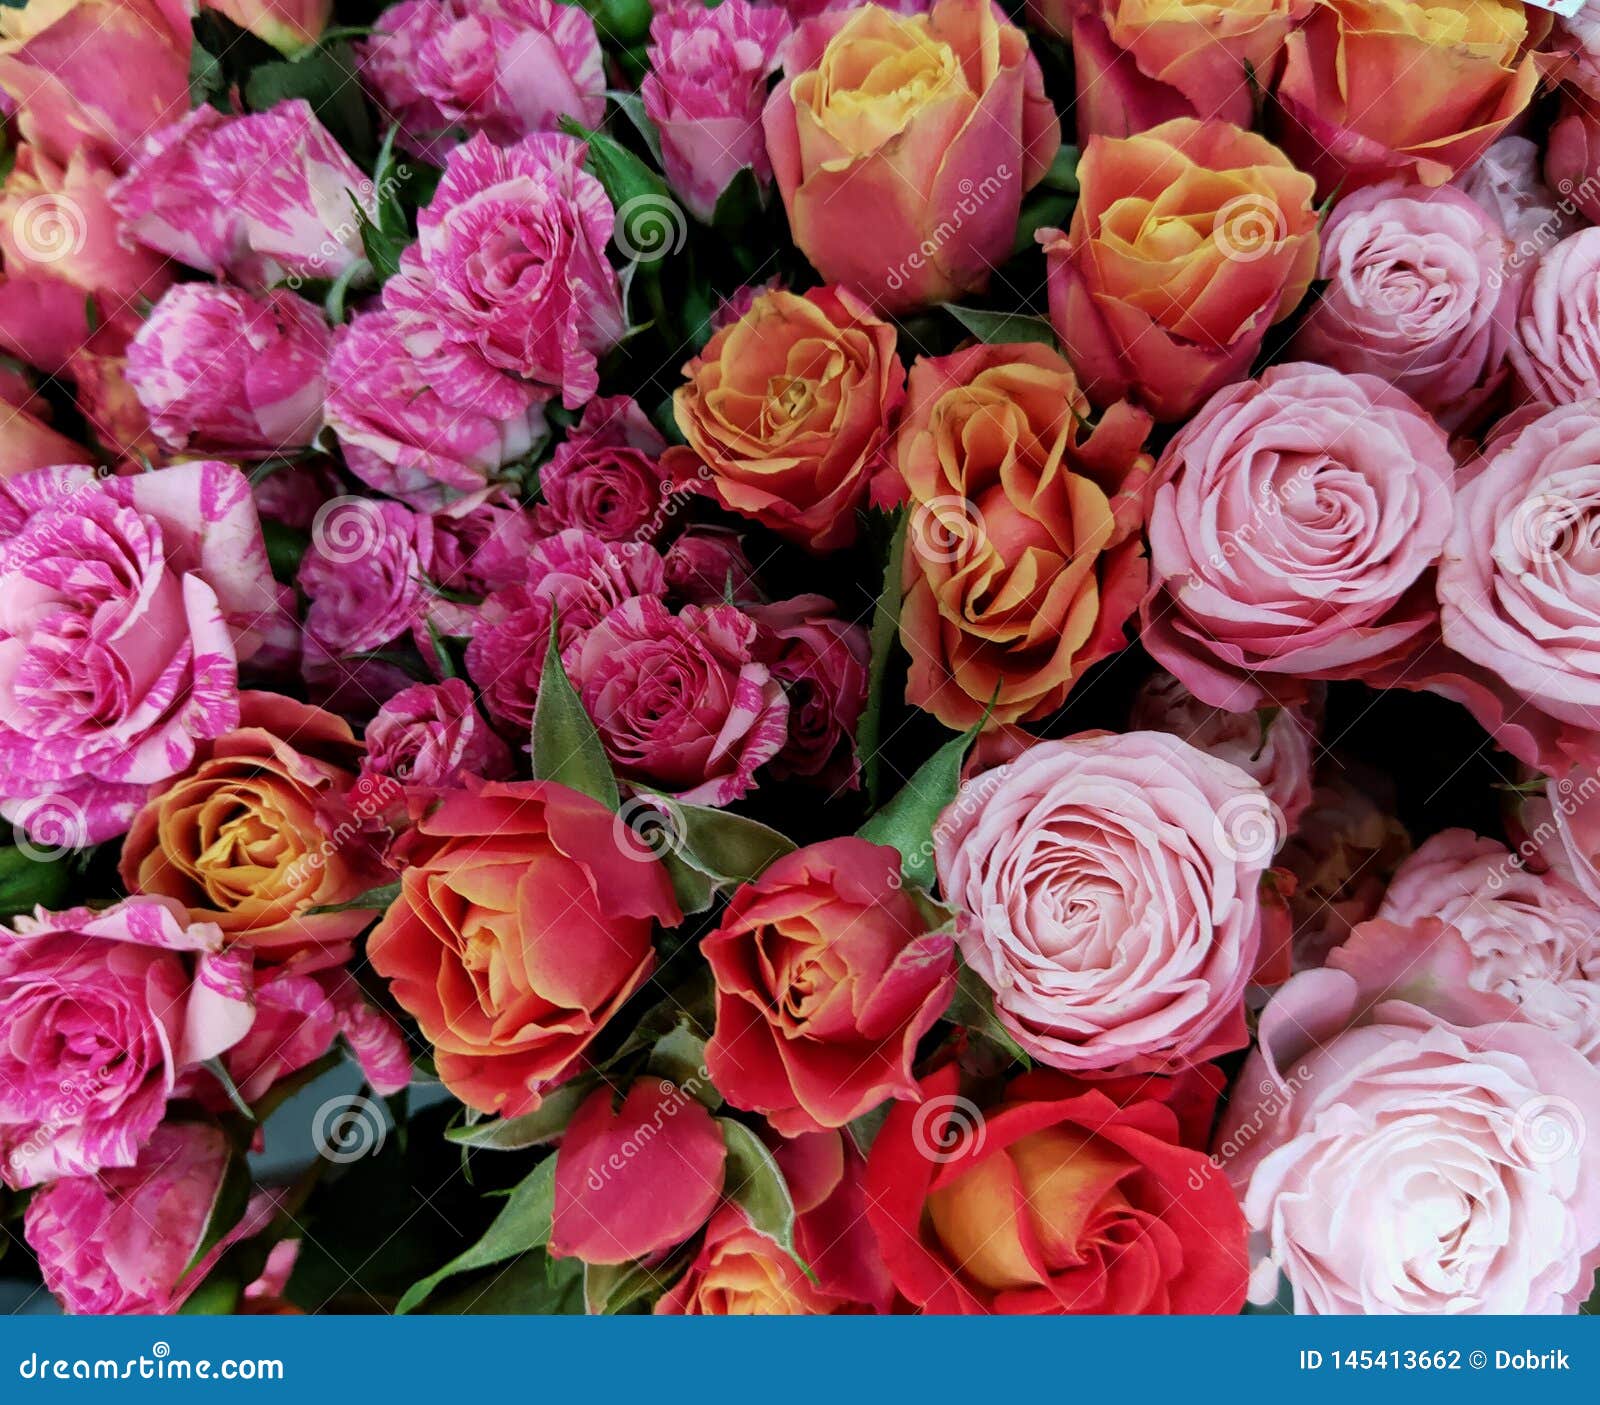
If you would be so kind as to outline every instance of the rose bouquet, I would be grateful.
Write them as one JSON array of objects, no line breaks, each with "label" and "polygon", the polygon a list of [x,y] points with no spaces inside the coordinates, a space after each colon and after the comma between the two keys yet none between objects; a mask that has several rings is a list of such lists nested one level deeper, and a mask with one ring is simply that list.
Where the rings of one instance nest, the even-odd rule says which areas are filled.
[{"label": "rose bouquet", "polygon": [[32,0],[0,10],[0,436],[0,1212],[18,1245],[0,1275],[75,1312],[1049,1313],[1555,1313],[1581,1310],[1600,1267],[1600,21],[1511,0],[1028,0],[398,0]]}]

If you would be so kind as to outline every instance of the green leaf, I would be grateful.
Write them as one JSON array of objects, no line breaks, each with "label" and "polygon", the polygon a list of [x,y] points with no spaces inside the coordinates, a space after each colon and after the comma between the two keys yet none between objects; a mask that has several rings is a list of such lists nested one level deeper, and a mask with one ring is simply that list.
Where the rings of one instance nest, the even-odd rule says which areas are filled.
[{"label": "green leaf", "polygon": [[898,849],[902,858],[902,871],[907,881],[930,889],[935,879],[933,830],[942,812],[953,802],[960,788],[960,771],[967,752],[979,732],[977,726],[940,747],[910,778],[902,789],[858,830],[859,838]]},{"label": "green leaf", "polygon": [[7,918],[33,910],[38,904],[53,909],[61,904],[72,883],[71,863],[66,854],[53,860],[35,859],[19,847],[0,848],[0,917]]},{"label": "green leaf", "polygon": [[993,993],[978,974],[962,962],[959,967],[956,992],[944,1018],[968,1029],[994,1045],[1027,1067],[1031,1067],[1032,1060],[1003,1027],[995,1014]]},{"label": "green leaf", "polygon": [[723,1099],[711,1080],[705,1066],[707,1040],[690,1019],[686,1018],[658,1039],[652,1048],[648,1062],[648,1069],[651,1074],[671,1082],[714,1111],[721,1106]]},{"label": "green leaf", "polygon": [[679,909],[688,917],[707,911],[714,905],[717,885],[710,877],[691,866],[676,854],[669,852],[662,856],[662,862],[667,871]]},{"label": "green leaf", "polygon": [[446,1140],[468,1147],[487,1150],[513,1151],[550,1143],[561,1136],[579,1106],[595,1085],[594,1081],[581,1079],[564,1085],[546,1096],[535,1111],[509,1119],[500,1118],[446,1129]]},{"label": "green leaf", "polygon": [[242,1095],[220,1058],[214,1058],[205,1061],[203,1065],[217,1080],[235,1110],[251,1122],[255,1122],[256,1118],[254,1111]]},{"label": "green leaf", "polygon": [[620,794],[605,751],[592,722],[564,670],[557,646],[557,626],[553,620],[534,713],[532,735],[533,774],[538,779],[560,783],[597,799],[615,812],[620,806]]},{"label": "green leaf", "polygon": [[1077,172],[1080,156],[1079,148],[1074,145],[1063,143],[1059,148],[1047,172],[1040,183],[1045,187],[1070,195],[1077,195],[1079,191]]},{"label": "green leaf", "polygon": [[231,1154],[210,1208],[201,1238],[184,1272],[185,1277],[239,1224],[247,1209],[252,1188],[252,1177],[247,1163],[243,1155]]},{"label": "green leaf", "polygon": [[888,551],[882,588],[876,603],[870,633],[870,662],[867,700],[857,726],[856,743],[863,770],[865,786],[870,802],[876,806],[881,774],[880,742],[885,688],[888,667],[897,636],[902,594],[902,578],[909,514],[902,508],[897,516]]},{"label": "green leaf", "polygon": [[1047,319],[1027,314],[993,312],[961,307],[951,303],[944,303],[943,307],[964,327],[982,342],[988,344],[1040,343],[1053,347],[1057,346],[1055,334]]},{"label": "green leaf", "polygon": [[356,898],[342,903],[322,905],[306,909],[306,915],[318,915],[359,910],[384,911],[401,896],[402,883],[396,882],[368,890]]},{"label": "green leaf", "polygon": [[755,223],[766,207],[762,189],[752,169],[747,166],[740,169],[719,196],[714,209],[711,223],[714,228],[731,236]]},{"label": "green leaf", "polygon": [[512,1193],[481,1239],[440,1269],[413,1284],[400,1299],[395,1312],[402,1315],[416,1309],[442,1281],[457,1274],[498,1264],[545,1245],[550,1238],[554,1195],[554,1179],[557,1155],[550,1155],[513,1189]]},{"label": "green leaf", "polygon": [[661,826],[656,843],[680,857],[690,869],[710,879],[718,887],[734,887],[756,878],[775,860],[795,850],[796,845],[781,833],[755,820],[728,811],[679,802],[667,796],[650,797],[650,806],[661,814]]},{"label": "green leaf", "polygon": [[220,1275],[207,1279],[190,1294],[178,1310],[179,1315],[208,1316],[226,1316],[236,1313],[241,1292],[241,1285],[236,1279]]},{"label": "green leaf", "polygon": [[191,106],[196,108],[209,103],[226,112],[225,99],[219,103],[218,99],[225,93],[227,84],[223,68],[219,60],[196,40],[192,45],[188,79],[188,84]]},{"label": "green leaf", "polygon": [[692,1255],[687,1247],[666,1261],[658,1264],[630,1263],[618,1265],[586,1265],[584,1271],[584,1293],[585,1311],[590,1315],[608,1315],[618,1313],[665,1289],[678,1276]]},{"label": "green leaf", "polygon": [[847,1129],[857,1148],[864,1157],[868,1155],[893,1106],[893,1100],[889,1099],[848,1123]]},{"label": "green leaf", "polygon": [[605,189],[616,212],[614,243],[626,257],[643,265],[652,265],[680,251],[688,237],[687,217],[672,196],[664,180],[627,148],[603,133],[588,129],[568,116],[560,120],[561,130],[588,143],[587,166]]},{"label": "green leaf", "polygon": [[1009,256],[1013,258],[1039,248],[1038,233],[1042,230],[1061,230],[1069,225],[1077,203],[1077,197],[1041,187],[1023,201]]},{"label": "green leaf", "polygon": [[584,1265],[576,1259],[552,1259],[545,1250],[533,1249],[508,1264],[470,1276],[457,1285],[430,1298],[426,1310],[429,1314],[452,1315],[580,1315],[584,1312],[583,1289]]},{"label": "green leaf", "polygon": [[663,166],[663,161],[659,131],[646,113],[642,99],[637,92],[611,90],[605,95],[633,124],[658,167]]},{"label": "green leaf", "polygon": [[742,1123],[726,1117],[717,1119],[723,1133],[726,1149],[724,1195],[744,1211],[754,1229],[788,1253],[809,1277],[815,1278],[811,1268],[799,1256],[794,1242],[795,1209],[790,1191],[772,1154],[756,1135]]},{"label": "green leaf", "polygon": [[251,71],[245,86],[244,101],[250,112],[265,112],[287,100],[305,99],[342,147],[359,159],[368,156],[373,149],[373,135],[361,84],[355,74],[353,53],[347,43],[338,42],[297,59],[262,64]]}]

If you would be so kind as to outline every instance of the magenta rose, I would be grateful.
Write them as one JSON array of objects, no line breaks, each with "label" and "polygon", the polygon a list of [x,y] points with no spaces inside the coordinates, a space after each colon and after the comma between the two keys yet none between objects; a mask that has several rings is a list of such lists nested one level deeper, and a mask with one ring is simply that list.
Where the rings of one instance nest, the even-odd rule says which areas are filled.
[{"label": "magenta rose", "polygon": [[789,32],[789,19],[780,8],[729,0],[710,10],[697,0],[673,0],[657,9],[650,28],[649,67],[640,87],[644,108],[660,134],[663,166],[672,188],[699,219],[710,222],[722,194],[742,169],[750,169],[764,188],[773,174],[760,122],[769,79],[778,66],[778,50]]},{"label": "magenta rose", "polygon": [[1593,400],[1558,406],[1488,443],[1457,496],[1455,521],[1438,574],[1441,629],[1445,644],[1509,690],[1510,699],[1494,698],[1487,690],[1462,697],[1500,744],[1527,763],[1561,775],[1573,764],[1600,765],[1600,473],[1600,408]]},{"label": "magenta rose", "polygon": [[327,371],[326,421],[340,441],[348,468],[368,486],[426,512],[483,489],[499,469],[527,456],[547,432],[541,396],[531,386],[503,374],[495,399],[512,407],[503,414],[491,414],[478,407],[447,404],[406,351],[404,322],[395,314],[377,308],[361,312],[335,334]]},{"label": "magenta rose", "polygon": [[134,1163],[184,1077],[229,1049],[246,1033],[253,1019],[251,957],[247,948],[223,949],[223,932],[212,923],[191,923],[183,906],[162,898],[131,898],[98,912],[85,908],[19,917],[0,935],[0,1178],[14,1189]]},{"label": "magenta rose", "polygon": [[376,650],[415,627],[425,618],[430,601],[428,586],[432,564],[432,521],[399,503],[344,496],[327,503],[314,520],[310,544],[299,565],[298,584],[310,602],[305,619],[306,636],[330,652],[353,655]]},{"label": "magenta rose", "polygon": [[468,774],[492,780],[509,778],[512,770],[511,755],[504,742],[485,723],[476,710],[471,689],[460,679],[450,678],[437,685],[416,685],[387,700],[365,730],[366,752],[362,762],[362,776],[391,779],[415,787],[457,787]]},{"label": "magenta rose", "polygon": [[586,147],[568,136],[542,133],[502,148],[480,134],[452,151],[434,197],[418,217],[418,241],[403,254],[399,274],[384,285],[384,306],[400,316],[404,340],[424,379],[447,403],[506,418],[524,408],[518,387],[506,384],[508,373],[561,393],[568,408],[576,408],[593,396],[598,386],[597,357],[620,340],[626,325],[618,280],[604,253],[615,223],[612,207],[599,182],[581,168]]},{"label": "magenta rose", "polygon": [[[529,556],[539,538],[532,516],[508,490],[502,489],[461,499],[432,514],[433,534],[433,582],[447,590],[480,598],[524,578]],[[465,612],[475,621],[478,610],[468,605]],[[447,602],[435,603],[434,612],[438,616]]]},{"label": "magenta rose", "polygon": [[535,511],[540,528],[551,533],[575,526],[607,541],[652,540],[659,536],[666,520],[665,499],[668,487],[659,460],[667,444],[631,396],[597,397],[585,406],[582,417],[540,472],[539,483],[543,504]]},{"label": "magenta rose", "polygon": [[462,134],[482,133],[498,145],[509,145],[534,132],[555,130],[561,117],[573,118],[590,128],[599,127],[605,116],[603,56],[593,20],[580,6],[549,0],[403,0],[380,14],[370,37],[358,46],[358,73],[391,121],[399,123],[401,145],[439,166]]},{"label": "magenta rose", "polygon": [[43,468],[0,483],[0,793],[0,811],[33,834],[50,828],[49,842],[74,847],[102,841],[124,831],[149,786],[185,768],[198,741],[228,732],[238,721],[237,667],[292,628],[270,569],[248,482],[235,467],[203,460],[130,476],[105,478],[81,466]]},{"label": "magenta rose", "polygon": [[831,790],[850,790],[859,786],[860,766],[853,739],[866,701],[870,645],[866,628],[839,618],[833,602],[819,595],[805,595],[767,605],[751,606],[748,612],[760,627],[759,653],[786,691],[789,709],[788,736],[782,749],[771,763],[775,778],[809,778]]},{"label": "magenta rose", "polygon": [[667,586],[679,602],[706,605],[757,602],[763,597],[755,570],[744,549],[742,534],[735,529],[696,524],[687,528],[669,547],[664,557]]},{"label": "magenta rose", "polygon": [[1323,230],[1318,275],[1326,283],[1291,345],[1291,355],[1348,372],[1370,372],[1405,392],[1449,429],[1465,423],[1499,386],[1522,282],[1506,233],[1470,197],[1448,186],[1432,188],[1392,181],[1358,191],[1340,202]]},{"label": "magenta rose", "polygon": [[1261,944],[1260,880],[1282,838],[1263,789],[1240,769],[1162,732],[1132,732],[1121,735],[1093,734],[1034,745],[1007,763],[966,780],[934,829],[935,862],[943,898],[958,909],[957,940],[968,966],[995,992],[996,1016],[1023,1049],[1046,1064],[1076,1073],[1176,1071],[1246,1044],[1242,998]]},{"label": "magenta rose", "polygon": [[1304,697],[1306,680],[1360,677],[1415,645],[1436,614],[1424,576],[1438,559],[1449,531],[1454,466],[1442,431],[1408,396],[1373,377],[1294,362],[1218,392],[1172,440],[1162,455],[1149,523],[1151,586],[1141,608],[1142,639],[1149,652],[1205,703],[1235,711]]},{"label": "magenta rose", "polygon": [[624,601],[585,635],[567,667],[619,778],[671,793],[685,802],[717,806],[729,804],[755,786],[754,771],[780,753],[787,733],[789,706],[782,686],[769,667],[756,660],[757,624],[732,606],[686,606],[674,616],[658,598],[647,596]]},{"label": "magenta rose", "polygon": [[352,200],[373,215],[374,189],[303,100],[290,100],[262,113],[227,118],[209,105],[198,106],[181,121],[148,137],[127,175],[113,189],[111,199],[133,237],[191,267],[234,280],[251,289],[264,289],[285,280],[335,278],[364,255]]},{"label": "magenta rose", "polygon": [[559,622],[558,647],[569,672],[573,670],[577,643],[615,607],[639,595],[659,595],[666,587],[661,557],[646,543],[609,543],[578,529],[568,529],[538,544],[527,559],[522,579],[492,594],[484,605],[466,653],[466,665],[490,715],[523,739],[529,734],[553,619]]},{"label": "magenta rose", "polygon": [[1469,989],[1460,977],[1471,963],[1458,934],[1431,921],[1423,939],[1456,950],[1455,978],[1445,983],[1412,962],[1419,934],[1378,921],[1359,928],[1323,969],[1299,973],[1280,989],[1260,1016],[1259,1040],[1234,1089],[1213,1150],[1242,1199],[1253,1234],[1252,1299],[1270,1301],[1282,1273],[1290,1282],[1297,1312],[1319,1314],[1572,1313],[1591,1291],[1600,1252],[1600,1143],[1584,1133],[1600,1119],[1600,1072],[1547,1030],[1519,1021],[1505,1000]]},{"label": "magenta rose", "polygon": [[1590,228],[1572,235],[1544,253],[1523,294],[1508,355],[1527,399],[1545,405],[1561,405],[1600,396],[1600,340],[1594,331],[1600,318],[1600,231]]},{"label": "magenta rose", "polygon": [[320,312],[292,292],[272,291],[258,297],[217,284],[184,283],[165,293],[127,348],[127,378],[146,411],[156,437],[171,450],[252,458],[287,453],[310,444],[321,424],[330,336]]}]

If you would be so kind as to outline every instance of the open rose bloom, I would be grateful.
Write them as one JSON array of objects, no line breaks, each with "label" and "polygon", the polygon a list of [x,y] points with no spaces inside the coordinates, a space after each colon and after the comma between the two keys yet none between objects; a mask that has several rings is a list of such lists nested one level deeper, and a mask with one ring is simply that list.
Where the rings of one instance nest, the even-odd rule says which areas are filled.
[{"label": "open rose bloom", "polygon": [[[1194,1394],[1196,1363],[1249,1400],[1313,1362],[1255,1342],[1286,1324],[1171,1324],[1210,1346],[1129,1352],[1105,1316],[1577,1314],[1600,1294],[1600,0],[60,0],[13,0],[0,6],[0,1220],[0,1301],[84,1314],[838,1316],[901,1397],[1026,1397]],[[549,1392],[516,1325],[490,1324],[487,1351],[349,1351],[366,1394]],[[875,1316],[1081,1316],[1048,1351],[897,1350]],[[749,1389],[748,1334],[658,1321],[700,1354],[649,1358],[666,1395]],[[1425,1333],[1346,1336],[1322,1381],[1370,1389],[1369,1347],[1456,1348]],[[820,1326],[801,1352],[802,1391],[859,1394]],[[1493,1325],[1495,1385],[1567,1338]]]}]

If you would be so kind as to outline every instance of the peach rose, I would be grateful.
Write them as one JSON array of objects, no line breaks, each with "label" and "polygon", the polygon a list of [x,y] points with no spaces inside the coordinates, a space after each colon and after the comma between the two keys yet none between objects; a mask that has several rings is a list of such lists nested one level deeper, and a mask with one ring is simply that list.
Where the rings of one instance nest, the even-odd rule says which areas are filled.
[{"label": "peach rose", "polygon": [[1037,236],[1047,256],[1051,321],[1096,405],[1135,397],[1160,420],[1181,419],[1213,391],[1246,375],[1269,328],[1295,310],[1316,270],[1319,249],[1313,183],[1267,140],[1227,122],[1177,118],[1128,139],[1093,138],[1077,168],[1081,192],[1069,232],[1042,228]]},{"label": "peach rose", "polygon": [[1139,491],[1153,466],[1142,446],[1150,417],[1124,403],[1114,404],[1092,428],[1086,399],[1070,366],[1057,352],[1038,344],[979,345],[946,357],[918,360],[910,374],[908,406],[897,439],[897,464],[912,505],[905,557],[901,635],[911,659],[907,698],[953,728],[966,728],[986,714],[997,724],[1036,719],[1058,708],[1087,667],[1124,646],[1123,626],[1146,582]]}]

